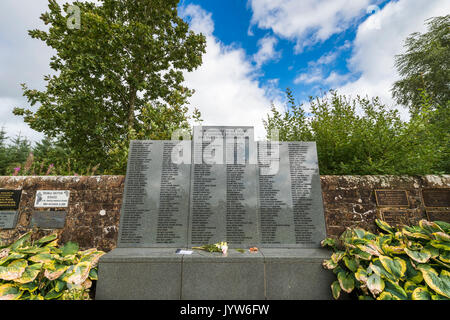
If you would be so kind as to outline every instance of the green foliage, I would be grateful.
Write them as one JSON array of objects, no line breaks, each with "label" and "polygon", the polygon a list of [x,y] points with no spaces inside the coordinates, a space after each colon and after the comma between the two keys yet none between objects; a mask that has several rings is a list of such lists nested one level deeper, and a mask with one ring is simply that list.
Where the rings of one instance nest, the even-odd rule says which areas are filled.
[{"label": "green foliage", "polygon": [[334,252],[329,260],[323,261],[323,267],[333,271],[337,279],[331,286],[333,297],[338,300],[342,291],[357,295],[359,299],[396,300],[450,300],[450,224],[438,221],[432,222],[421,220],[418,226],[404,227],[400,230],[392,227],[382,220],[376,220],[378,227],[383,231],[376,235],[359,228],[348,228],[340,237],[338,241],[328,238],[322,241],[322,246],[332,248]]},{"label": "green foliage", "polygon": [[420,108],[422,99],[420,91],[425,90],[429,93],[433,107],[448,109],[448,104],[450,100],[450,92],[449,88],[450,78],[450,15],[445,16],[437,17],[427,20],[428,31],[422,34],[417,32],[412,34],[406,39],[405,44],[406,53],[396,56],[396,67],[402,79],[394,83],[392,90],[393,95],[399,104],[407,106],[413,111]]},{"label": "green foliage", "polygon": [[359,97],[351,99],[332,91],[320,98],[310,100],[310,115],[306,114],[302,105],[296,105],[292,92],[287,89],[288,106],[284,112],[278,111],[273,105],[270,116],[263,122],[268,133],[273,129],[279,129],[279,141],[315,141],[317,146],[320,174],[347,174],[360,175],[371,174],[416,175],[448,172],[448,157],[450,148],[448,127],[443,131],[443,124],[430,122],[437,112],[431,108],[425,94],[423,93],[422,108],[413,114],[408,122],[402,121],[397,110],[391,110],[381,103],[378,98],[371,99]]},{"label": "green foliage", "polygon": [[94,167],[99,163],[99,171],[106,173],[124,173],[124,153],[116,151],[122,144],[128,145],[133,132],[142,137],[149,138],[170,135],[172,129],[186,127],[188,118],[186,104],[193,91],[183,86],[183,71],[191,71],[201,64],[206,45],[205,37],[189,30],[188,24],[177,15],[178,0],[101,0],[99,4],[91,2],[73,2],[81,11],[81,29],[68,29],[68,4],[61,6],[54,0],[49,0],[49,11],[41,15],[41,20],[50,28],[46,31],[36,29],[29,31],[29,35],[44,42],[57,52],[51,59],[50,66],[56,74],[43,77],[47,83],[45,91],[30,89],[23,83],[23,92],[30,105],[38,107],[37,111],[15,108],[14,113],[23,117],[30,127],[56,140],[68,154],[65,159],[76,159],[80,168]]},{"label": "green foliage", "polygon": [[8,246],[0,246],[0,300],[50,300],[54,299],[65,300],[78,299],[82,300],[89,299],[89,291],[93,281],[97,280],[97,265],[99,258],[105,253],[94,249],[79,251],[77,243],[69,242],[58,248],[56,234],[45,236],[36,241],[32,241],[32,232],[30,231]]}]

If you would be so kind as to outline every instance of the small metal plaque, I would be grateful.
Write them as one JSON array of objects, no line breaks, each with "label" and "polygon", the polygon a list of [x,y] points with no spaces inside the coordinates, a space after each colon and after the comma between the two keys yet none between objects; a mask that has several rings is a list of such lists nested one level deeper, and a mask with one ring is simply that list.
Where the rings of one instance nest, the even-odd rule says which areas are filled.
[{"label": "small metal plaque", "polygon": [[429,208],[444,207],[450,207],[450,188],[441,188],[439,189],[423,189],[422,192],[422,197],[424,206]]},{"label": "small metal plaque", "polygon": [[35,211],[32,216],[31,226],[40,228],[45,229],[60,229],[64,228],[65,224],[66,216],[66,211]]},{"label": "small metal plaque", "polygon": [[381,210],[380,215],[381,215],[381,219],[386,222],[390,225],[396,227],[407,225],[411,225],[412,214],[410,211],[406,210],[387,209],[385,210]]},{"label": "small metal plaque", "polygon": [[450,223],[450,211],[431,211],[427,210],[426,213],[427,213],[427,217],[429,221],[443,221],[449,223]]},{"label": "small metal plaque", "polygon": [[71,192],[67,190],[37,190],[35,200],[35,208],[55,208],[68,207],[69,197]]},{"label": "small metal plaque", "polygon": [[16,210],[20,207],[19,206],[22,190],[0,190],[0,210]]},{"label": "small metal plaque", "polygon": [[406,190],[375,190],[375,194],[377,205],[377,206],[382,207],[409,207],[409,201]]},{"label": "small metal plaque", "polygon": [[0,229],[14,229],[17,223],[18,213],[18,211],[0,211]]}]

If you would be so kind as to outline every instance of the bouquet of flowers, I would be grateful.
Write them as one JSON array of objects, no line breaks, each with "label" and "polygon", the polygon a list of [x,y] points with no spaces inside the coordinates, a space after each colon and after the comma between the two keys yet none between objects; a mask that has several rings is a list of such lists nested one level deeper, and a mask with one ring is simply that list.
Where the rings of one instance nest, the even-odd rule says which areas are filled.
[{"label": "bouquet of flowers", "polygon": [[228,248],[227,242],[219,242],[221,243],[211,244],[196,247],[192,247],[192,249],[205,250],[203,251],[214,252],[221,252],[225,255],[227,254]]}]

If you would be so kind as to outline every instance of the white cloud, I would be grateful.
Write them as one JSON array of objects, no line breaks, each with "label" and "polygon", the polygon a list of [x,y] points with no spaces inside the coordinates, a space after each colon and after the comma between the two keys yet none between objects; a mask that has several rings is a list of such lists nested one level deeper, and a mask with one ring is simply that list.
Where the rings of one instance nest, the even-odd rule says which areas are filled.
[{"label": "white cloud", "polygon": [[[390,92],[393,83],[399,78],[394,65],[394,56],[404,52],[403,44],[407,36],[414,32],[426,32],[424,21],[431,17],[448,14],[450,10],[450,2],[445,2],[438,0],[401,0],[389,3],[359,26],[354,44],[354,50],[348,65],[353,73],[362,75],[356,81],[348,83],[337,89],[343,94],[379,96],[383,102],[389,105],[395,105]],[[404,109],[400,109],[404,119],[408,118],[407,113]]]},{"label": "white cloud", "polygon": [[365,14],[370,5],[380,1],[366,0],[273,0],[249,0],[249,4],[253,12],[251,23],[262,29],[270,29],[278,36],[296,41],[296,52],[300,52],[303,48],[326,40],[332,36],[345,30],[357,19]]},{"label": "white cloud", "polygon": [[[11,0],[0,0],[0,6],[0,124],[0,128],[4,127],[9,137],[13,137],[20,134],[29,138],[33,141],[39,141],[44,135],[33,130],[19,117],[12,114],[13,107],[28,107],[28,103],[22,95],[21,83],[26,83],[29,88],[41,90],[45,88],[44,75],[53,73],[49,66],[50,58],[55,52],[40,40],[32,39],[28,34],[28,30],[37,28],[43,30],[48,29],[39,18],[42,13],[48,10],[48,0],[40,0],[26,1],[25,6],[23,1]],[[60,4],[73,1],[57,0]]]},{"label": "white cloud", "polygon": [[262,123],[263,119],[269,111],[271,100],[278,100],[279,93],[276,87],[277,80],[270,81],[266,86],[262,86],[256,78],[259,71],[252,63],[252,57],[248,57],[243,49],[232,46],[226,46],[213,35],[214,25],[211,15],[203,10],[199,5],[189,5],[180,10],[180,15],[190,19],[190,24],[195,31],[201,31],[205,34],[207,41],[206,53],[203,57],[203,64],[197,69],[190,73],[185,73],[185,84],[196,91],[190,99],[191,107],[197,107],[202,111],[203,125],[243,125],[255,127],[255,136],[263,139],[265,132]]},{"label": "white cloud", "polygon": [[338,47],[333,51],[324,54],[318,59],[314,61],[309,61],[307,71],[299,74],[294,80],[295,84],[303,83],[308,84],[316,83],[325,84],[331,86],[341,85],[349,79],[350,75],[343,75],[333,71],[326,76],[325,68],[336,61],[336,60],[342,51],[349,49],[351,45],[349,41],[345,41],[343,45]]},{"label": "white cloud", "polygon": [[273,60],[277,60],[281,58],[281,51],[276,51],[275,47],[278,41],[275,37],[271,36],[266,36],[263,38],[259,39],[258,43],[259,49],[257,53],[253,57],[257,67],[261,67],[261,66],[269,61]]}]

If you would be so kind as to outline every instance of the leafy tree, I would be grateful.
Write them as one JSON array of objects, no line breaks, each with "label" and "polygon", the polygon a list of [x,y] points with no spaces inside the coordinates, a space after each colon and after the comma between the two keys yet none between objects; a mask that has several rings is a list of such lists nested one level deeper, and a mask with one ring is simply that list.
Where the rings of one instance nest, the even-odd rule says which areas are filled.
[{"label": "leafy tree", "polygon": [[149,138],[168,137],[174,128],[188,126],[187,101],[193,91],[183,86],[183,70],[191,71],[201,64],[206,44],[204,35],[189,31],[188,24],[178,17],[177,10],[178,0],[100,0],[100,5],[90,2],[73,2],[81,9],[80,29],[69,28],[70,17],[62,11],[69,12],[69,5],[59,6],[55,0],[49,0],[49,11],[41,15],[41,19],[49,27],[48,31],[30,30],[29,35],[33,38],[41,40],[57,51],[51,59],[50,65],[55,74],[43,77],[47,83],[45,91],[32,90],[23,84],[23,92],[31,106],[39,105],[37,111],[15,107],[14,114],[23,116],[31,128],[44,133],[71,152],[69,156],[85,167],[99,163],[103,172],[110,172],[112,167],[123,168],[117,161],[124,161],[117,152],[118,144],[128,145],[129,140],[135,135]]},{"label": "leafy tree", "polygon": [[10,139],[10,143],[7,143],[8,138],[4,129],[0,129],[0,175],[8,175],[12,174],[15,167],[21,167],[21,164],[26,162],[28,156],[31,151],[31,143],[28,139],[23,137],[19,134],[14,138]]},{"label": "leafy tree", "polygon": [[402,79],[394,83],[392,90],[393,96],[398,103],[409,107],[411,111],[417,110],[422,104],[422,89],[428,93],[432,106],[448,109],[450,98],[450,15],[437,17],[427,20],[428,31],[422,34],[417,32],[412,34],[406,39],[405,43],[406,53],[397,55],[395,65]]},{"label": "leafy tree", "polygon": [[422,111],[414,113],[409,122],[402,121],[397,110],[390,110],[376,98],[371,99],[359,97],[355,99],[350,99],[333,91],[323,96],[310,100],[311,115],[306,114],[302,105],[296,105],[292,92],[287,89],[288,107],[284,112],[279,112],[273,105],[271,111],[264,123],[266,130],[279,129],[279,141],[316,141],[318,153],[319,166],[321,174],[351,174],[355,175],[376,174],[405,174],[414,175],[419,174],[442,173],[447,170],[441,166],[449,152],[447,135],[447,146],[439,138],[439,128],[430,124],[430,120],[436,111],[422,101]]}]

